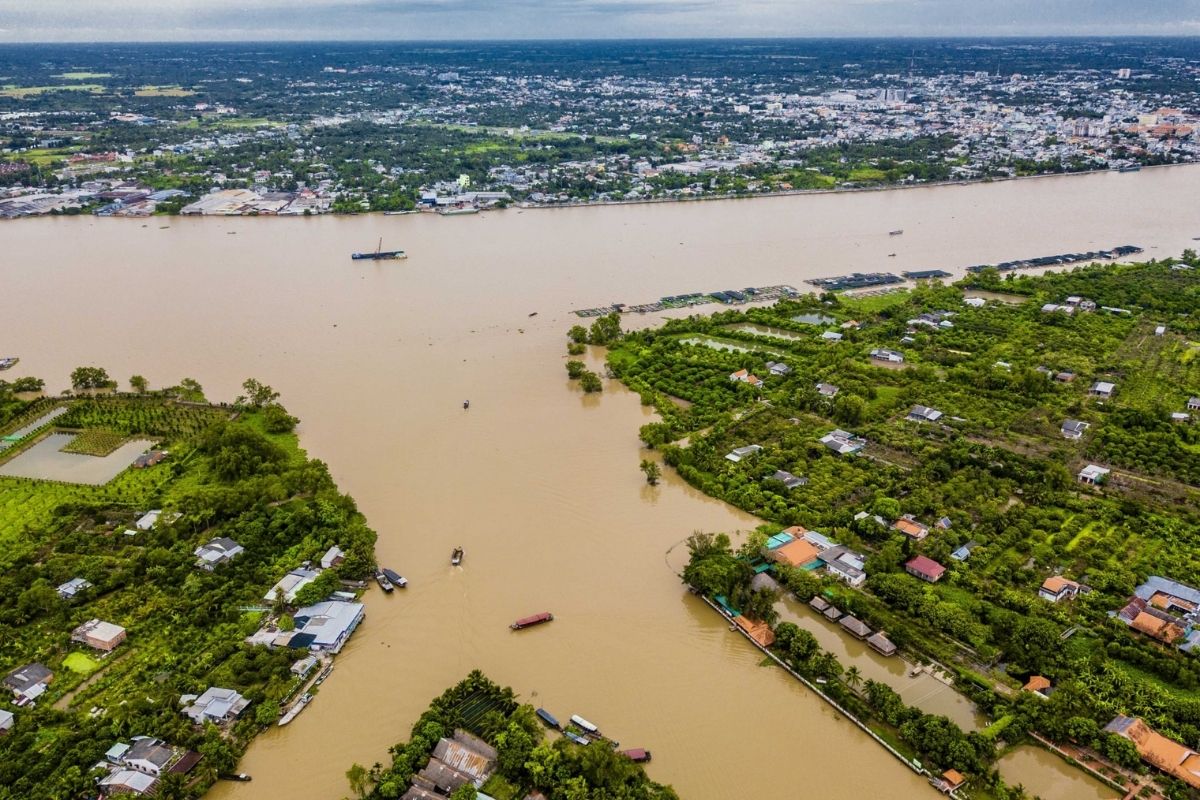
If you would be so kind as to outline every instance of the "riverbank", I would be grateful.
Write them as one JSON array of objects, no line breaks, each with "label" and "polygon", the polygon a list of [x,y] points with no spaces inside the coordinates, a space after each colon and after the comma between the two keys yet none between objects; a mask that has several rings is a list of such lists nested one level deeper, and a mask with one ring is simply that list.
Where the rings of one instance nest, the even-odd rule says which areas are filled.
[{"label": "riverbank", "polygon": [[[219,782],[211,800],[343,796],[347,764],[386,762],[399,726],[409,726],[444,688],[480,664],[498,681],[556,711],[561,698],[654,751],[648,774],[691,800],[743,797],[786,800],[796,792],[765,761],[762,741],[788,742],[809,792],[830,799],[923,796],[927,785],[781,669],[753,669],[765,656],[729,635],[727,624],[664,572],[663,552],[694,530],[751,531],[760,521],[728,504],[709,498],[666,469],[658,487],[648,487],[637,464],[656,455],[640,447],[635,431],[656,418],[635,394],[608,380],[603,394],[583,395],[566,381],[563,332],[579,320],[565,310],[623,298],[656,298],[688,286],[794,285],[828,274],[971,264],[1029,254],[1138,242],[1153,256],[1191,247],[1200,188],[1186,169],[905,191],[868,192],[735,203],[672,204],[479,215],[456,236],[430,215],[318,217],[284,227],[264,218],[174,219],[166,229],[80,218],[43,218],[0,228],[10,268],[5,350],[23,358],[6,376],[43,375],[55,395],[78,364],[103,364],[115,378],[141,373],[156,387],[194,376],[212,397],[235,397],[248,374],[272,383],[300,419],[299,438],[379,531],[378,559],[409,578],[408,594],[366,594],[368,622],[352,637],[320,695],[292,724],[258,735],[238,768],[254,776],[253,783]],[[375,244],[381,236],[409,251],[403,264],[352,264],[347,254]],[[528,637],[511,635],[512,619],[549,609],[557,620]],[[685,310],[623,318],[626,326],[656,324]],[[459,544],[472,554],[460,570],[448,567],[448,553]],[[588,352],[588,369],[604,374],[602,360]]]}]

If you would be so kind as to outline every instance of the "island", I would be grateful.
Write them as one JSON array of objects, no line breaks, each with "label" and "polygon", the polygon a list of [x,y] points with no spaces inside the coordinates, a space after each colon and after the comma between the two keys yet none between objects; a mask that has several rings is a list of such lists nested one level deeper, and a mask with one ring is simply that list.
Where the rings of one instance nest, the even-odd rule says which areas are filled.
[{"label": "island", "polygon": [[[437,800],[448,797],[452,800],[634,800],[678,800],[674,790],[650,780],[639,763],[650,759],[645,749],[618,750],[619,744],[601,734],[596,726],[575,715],[565,728],[549,712],[518,702],[512,688],[498,686],[477,669],[433,701],[413,726],[409,740],[392,746],[392,764],[367,767],[354,763],[346,774],[354,795],[365,800]],[[553,732],[553,741],[545,739],[546,728]]]},{"label": "island", "polygon": [[339,651],[365,614],[358,592],[374,568],[374,534],[350,498],[339,492],[324,464],[306,457],[293,430],[298,421],[284,410],[272,388],[251,378],[246,395],[229,404],[210,404],[194,379],[157,391],[136,375],[122,392],[100,367],[81,367],[72,374],[73,390],[62,396],[31,398],[0,384],[0,610],[0,797],[34,799],[126,794],[164,798],[200,797],[218,778],[249,779],[235,772],[240,755],[260,731],[288,720],[316,694]]},{"label": "island", "polygon": [[[670,319],[650,329],[621,333],[618,312],[573,328],[568,340],[605,345],[608,372],[659,413],[638,435],[649,452],[640,465],[650,485],[660,482],[660,463],[695,488],[756,515],[763,523],[740,542],[721,532],[689,537],[681,579],[777,665],[788,670],[943,791],[1002,798],[1023,796],[1002,781],[996,767],[1013,748],[1037,741],[1121,792],[1181,798],[1200,788],[1200,723],[1193,700],[1200,681],[1200,604],[1196,535],[1200,527],[1200,316],[1200,258],[1189,249],[1180,258],[1084,266],[1039,275],[982,269],[951,285],[935,280],[910,289],[786,297],[771,304]],[[983,717],[959,723],[903,701],[896,690],[908,678],[865,680],[857,663],[844,664],[813,635],[864,642],[878,657],[906,659],[908,676],[930,673],[952,685]]]}]

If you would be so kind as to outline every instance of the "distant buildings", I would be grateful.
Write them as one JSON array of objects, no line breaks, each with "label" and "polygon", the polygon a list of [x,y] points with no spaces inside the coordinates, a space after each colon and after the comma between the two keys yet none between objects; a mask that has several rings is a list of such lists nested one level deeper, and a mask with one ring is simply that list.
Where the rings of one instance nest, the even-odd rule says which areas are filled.
[{"label": "distant buildings", "polygon": [[835,453],[842,455],[858,453],[866,447],[867,441],[861,437],[840,429],[836,429],[821,438],[820,442]]},{"label": "distant buildings", "polygon": [[82,578],[76,577],[60,585],[56,588],[56,592],[61,599],[70,601],[87,589],[93,587],[90,582]]},{"label": "distant buildings", "polygon": [[289,604],[294,602],[297,592],[310,583],[319,575],[320,571],[303,568],[298,568],[291,571],[278,581],[264,594],[263,599],[268,602],[273,602],[281,596],[284,602]]},{"label": "distant buildings", "polygon": [[1072,599],[1077,596],[1080,586],[1077,582],[1069,580],[1060,576],[1051,576],[1046,579],[1041,586],[1038,593],[1041,598],[1052,603],[1056,603]]},{"label": "distant buildings", "polygon": [[1094,464],[1090,464],[1081,469],[1077,476],[1079,481],[1091,485],[1103,484],[1112,470]]}]

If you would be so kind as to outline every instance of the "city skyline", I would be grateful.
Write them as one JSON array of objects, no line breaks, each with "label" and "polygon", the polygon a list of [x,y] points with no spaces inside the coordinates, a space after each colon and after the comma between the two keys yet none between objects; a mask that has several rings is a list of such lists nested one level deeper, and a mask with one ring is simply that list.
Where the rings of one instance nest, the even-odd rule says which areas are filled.
[{"label": "city skyline", "polygon": [[300,11],[287,0],[177,0],[169,4],[140,0],[115,0],[106,4],[87,0],[45,0],[35,5],[19,0],[0,0],[0,43],[120,41],[427,40],[621,39],[762,37],[777,38],[807,37],[1032,36],[1200,36],[1200,0],[1120,3],[1115,0],[1065,0],[1051,4],[1025,0],[997,4],[975,0],[739,0],[510,0],[500,9],[487,0],[313,0]]}]

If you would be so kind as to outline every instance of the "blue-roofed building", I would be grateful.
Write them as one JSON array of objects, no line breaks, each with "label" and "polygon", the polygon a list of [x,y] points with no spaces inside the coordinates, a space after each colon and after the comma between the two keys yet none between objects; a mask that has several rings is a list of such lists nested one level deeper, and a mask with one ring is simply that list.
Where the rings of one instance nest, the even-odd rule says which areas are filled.
[{"label": "blue-roofed building", "polygon": [[771,550],[776,549],[793,541],[795,537],[786,531],[782,531],[769,538],[766,544],[766,549]]},{"label": "blue-roofed building", "polygon": [[972,551],[977,545],[975,541],[970,541],[957,549],[951,553],[950,558],[954,560],[962,562],[968,559]]}]

